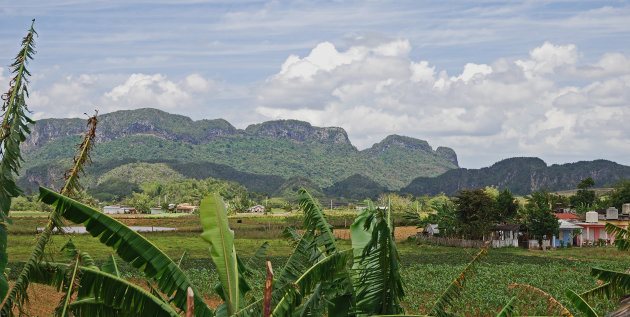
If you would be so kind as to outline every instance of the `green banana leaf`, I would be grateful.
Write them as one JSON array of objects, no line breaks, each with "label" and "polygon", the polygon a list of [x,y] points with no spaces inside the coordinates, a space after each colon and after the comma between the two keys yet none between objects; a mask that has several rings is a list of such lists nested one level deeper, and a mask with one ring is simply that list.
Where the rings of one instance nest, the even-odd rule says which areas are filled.
[{"label": "green banana leaf", "polygon": [[40,187],[40,200],[50,205],[54,205],[64,218],[78,224],[84,224],[88,232],[93,236],[99,238],[100,242],[112,247],[122,259],[141,271],[149,278],[154,278],[157,282],[158,288],[168,296],[173,296],[173,304],[182,310],[186,309],[187,288],[191,287],[194,292],[195,316],[212,316],[213,312],[208,308],[203,299],[190,280],[172,260],[158,248],[139,234],[118,221],[99,211],[48,189]]},{"label": "green banana leaf", "polygon": [[347,250],[333,254],[323,259],[311,267],[306,271],[292,283],[285,286],[284,295],[277,304],[271,316],[287,316],[291,315],[307,296],[313,293],[318,285],[325,281],[333,281],[338,275],[346,270],[347,263],[350,259],[352,255],[352,250]]},{"label": "green banana leaf", "polygon": [[566,290],[565,294],[577,309],[584,313],[586,316],[591,317],[598,317],[597,313],[594,310],[582,297],[571,290]]},{"label": "green banana leaf", "polygon": [[85,298],[92,298],[103,303],[108,306],[117,308],[127,312],[132,312],[137,315],[148,316],[179,316],[170,304],[164,302],[138,286],[125,280],[110,274],[90,268],[84,267],[80,267],[81,275],[80,282],[81,287],[78,289],[77,296],[79,300]]},{"label": "green banana leaf", "polygon": [[201,238],[210,244],[210,255],[217,269],[222,289],[219,292],[225,302],[228,315],[232,315],[244,306],[244,294],[250,289],[239,272],[239,265],[234,245],[234,233],[229,227],[226,208],[223,201],[217,192],[208,196],[203,199],[200,208],[200,214],[203,231]]}]

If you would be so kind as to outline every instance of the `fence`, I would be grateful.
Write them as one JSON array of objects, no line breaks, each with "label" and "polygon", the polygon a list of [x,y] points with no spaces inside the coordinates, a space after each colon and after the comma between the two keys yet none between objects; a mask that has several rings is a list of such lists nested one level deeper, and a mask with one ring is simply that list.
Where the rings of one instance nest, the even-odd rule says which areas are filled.
[{"label": "fence", "polygon": [[425,236],[421,234],[416,235],[416,240],[420,242],[427,242],[436,244],[441,245],[457,247],[472,248],[482,248],[485,246],[485,242],[480,240],[470,240],[451,238],[440,237],[430,236]]}]

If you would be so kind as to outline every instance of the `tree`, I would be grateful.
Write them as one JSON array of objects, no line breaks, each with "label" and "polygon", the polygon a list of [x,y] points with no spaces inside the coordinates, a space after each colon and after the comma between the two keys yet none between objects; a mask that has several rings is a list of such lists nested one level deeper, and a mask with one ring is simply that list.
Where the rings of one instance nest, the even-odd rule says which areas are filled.
[{"label": "tree", "polygon": [[575,195],[571,196],[570,199],[571,205],[576,206],[574,207],[580,206],[584,206],[588,207],[593,205],[596,201],[596,196],[595,191],[589,190],[587,189],[589,188],[595,185],[595,184],[591,177],[589,177],[582,180],[577,186],[578,190]]},{"label": "tree", "polygon": [[615,207],[619,210],[621,210],[623,203],[630,203],[630,180],[626,179],[627,180],[622,180],[616,183],[614,187],[615,189],[608,195],[608,199],[606,201],[606,205]]},{"label": "tree", "polygon": [[559,231],[559,223],[557,217],[552,212],[550,206],[550,196],[544,189],[541,191],[536,191],[526,198],[528,202],[526,205],[523,217],[525,225],[527,226],[531,235],[536,239],[537,239],[541,248],[543,246],[542,242],[545,237],[549,238],[553,235],[557,235]]},{"label": "tree", "polygon": [[587,189],[594,186],[595,184],[592,178],[590,177],[583,179],[580,182],[577,186],[578,189],[583,189],[581,190]]},{"label": "tree", "polygon": [[473,190],[460,190],[454,201],[455,207],[455,224],[457,234],[468,239],[482,239],[486,234],[490,233],[495,222],[499,218],[496,213],[496,209],[494,205],[494,199],[486,193],[484,189],[477,189]]},{"label": "tree", "polygon": [[500,215],[501,221],[509,220],[510,219],[514,219],[517,215],[519,205],[511,192],[507,189],[503,190],[496,198],[496,204],[495,206],[497,210],[497,214]]}]

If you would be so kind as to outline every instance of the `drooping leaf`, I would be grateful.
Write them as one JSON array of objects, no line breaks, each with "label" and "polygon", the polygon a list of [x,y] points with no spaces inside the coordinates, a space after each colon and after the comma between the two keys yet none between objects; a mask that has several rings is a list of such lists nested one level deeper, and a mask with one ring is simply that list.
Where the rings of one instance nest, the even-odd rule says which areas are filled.
[{"label": "drooping leaf", "polygon": [[513,296],[504,307],[497,315],[497,317],[510,317],[512,316],[515,304],[516,304],[517,298],[516,296]]},{"label": "drooping leaf", "polygon": [[445,316],[449,313],[446,310],[461,293],[468,278],[475,273],[475,264],[484,256],[488,254],[484,247],[449,285],[436,301],[429,314],[432,316]]},{"label": "drooping leaf", "polygon": [[598,317],[597,313],[594,310],[582,297],[571,290],[566,290],[565,294],[576,308],[587,316],[590,317]]},{"label": "drooping leaf", "polygon": [[70,309],[75,316],[97,317],[128,316],[135,316],[136,314],[129,312],[104,304],[104,303],[93,298],[84,298],[86,299],[77,300],[70,304]]},{"label": "drooping leaf", "polygon": [[195,316],[211,316],[212,312],[207,306],[190,280],[172,260],[158,248],[139,234],[118,221],[99,211],[48,189],[40,187],[40,199],[47,204],[54,205],[63,217],[77,224],[84,224],[88,232],[93,236],[99,238],[100,242],[113,248],[119,257],[144,273],[149,278],[155,278],[158,287],[165,295],[174,297],[172,303],[180,309],[185,309],[187,288],[191,286],[195,294]]},{"label": "drooping leaf", "polygon": [[86,267],[81,267],[81,274],[80,287],[77,293],[78,299],[88,298],[92,298],[103,303],[108,306],[117,308],[124,311],[131,312],[137,315],[150,316],[179,316],[170,304],[166,303],[134,284],[113,275]]},{"label": "drooping leaf", "polygon": [[592,268],[590,274],[605,282],[611,283],[615,289],[616,287],[616,292],[630,292],[630,273],[619,272],[597,268]]}]

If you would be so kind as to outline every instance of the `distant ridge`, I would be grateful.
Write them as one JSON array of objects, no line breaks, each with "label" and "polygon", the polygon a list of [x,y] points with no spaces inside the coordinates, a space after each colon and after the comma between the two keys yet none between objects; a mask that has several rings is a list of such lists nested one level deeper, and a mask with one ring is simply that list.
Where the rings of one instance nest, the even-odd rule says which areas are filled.
[{"label": "distant ridge", "polygon": [[[215,172],[207,174],[239,181],[257,191],[276,191],[282,183],[278,177],[284,180],[294,177],[305,177],[311,179],[321,188],[325,188],[356,174],[360,174],[391,190],[398,190],[418,176],[435,176],[449,170],[458,168],[456,154],[451,148],[439,147],[434,151],[426,141],[395,135],[389,136],[369,149],[361,151],[351,144],[344,129],[337,127],[316,127],[307,122],[295,120],[276,120],[251,125],[244,129],[238,129],[223,119],[193,121],[187,117],[149,108],[133,110],[124,110],[100,115],[97,131],[97,143],[92,156],[95,162],[127,161],[132,162],[171,162],[172,168],[176,167],[175,163],[197,165],[201,172],[189,175],[204,175],[202,169],[209,169]],[[58,170],[62,171],[74,154],[74,147],[85,127],[85,119],[42,119],[31,127],[32,131],[22,148],[25,160],[23,177],[20,183],[49,185],[55,178]],[[225,168],[232,169],[225,173],[218,172]],[[258,180],[247,183],[252,177]]]},{"label": "distant ridge", "polygon": [[543,188],[553,191],[573,189],[584,178],[591,177],[595,182],[596,186],[600,187],[611,184],[622,178],[630,178],[630,167],[606,160],[583,161],[558,165],[556,164],[549,166],[542,160],[538,158],[519,157],[506,159],[498,162],[489,167],[478,169],[469,169],[461,168],[448,171],[436,177],[419,177],[415,179],[407,186],[401,189],[401,192],[416,195],[435,195],[442,192],[451,195],[455,194],[458,190],[478,188],[488,186],[495,186],[501,189],[508,189],[517,194],[524,195]]}]

